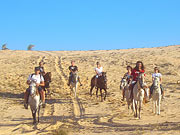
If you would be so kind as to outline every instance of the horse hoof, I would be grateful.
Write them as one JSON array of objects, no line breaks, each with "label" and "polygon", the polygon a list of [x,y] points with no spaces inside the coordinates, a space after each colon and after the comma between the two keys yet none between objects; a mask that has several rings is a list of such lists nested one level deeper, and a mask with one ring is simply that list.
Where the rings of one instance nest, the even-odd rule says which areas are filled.
[{"label": "horse hoof", "polygon": [[34,125],[38,123],[36,122],[35,120],[33,123]]}]

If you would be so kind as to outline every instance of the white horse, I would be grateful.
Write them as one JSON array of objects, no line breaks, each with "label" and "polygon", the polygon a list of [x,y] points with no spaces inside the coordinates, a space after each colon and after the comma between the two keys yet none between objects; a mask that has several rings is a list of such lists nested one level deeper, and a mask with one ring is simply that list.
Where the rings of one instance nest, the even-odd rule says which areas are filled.
[{"label": "white horse", "polygon": [[155,77],[153,81],[153,92],[152,96],[153,104],[153,111],[152,109],[153,113],[160,115],[160,109],[161,95],[160,81],[159,77]]},{"label": "white horse", "polygon": [[38,89],[36,87],[36,80],[35,80],[31,82],[32,85],[30,87],[30,93],[28,101],[28,103],[30,106],[32,112],[33,120],[33,124],[36,124],[37,120],[36,122],[36,111],[38,114],[38,123],[39,121],[40,107],[40,96],[38,92]]},{"label": "white horse", "polygon": [[72,73],[72,81],[70,83],[70,87],[72,93],[73,91],[76,98],[76,94],[78,87],[78,79],[79,81],[78,77],[79,78],[77,73]]},{"label": "white horse", "polygon": [[[140,73],[138,77],[138,79],[135,85],[134,84],[133,93],[133,109],[134,115],[137,119],[138,116],[137,113],[139,109],[139,119],[141,118],[141,108],[143,103],[144,95],[143,85],[145,84],[144,81],[144,73]],[[139,104],[139,108],[138,107]]]},{"label": "white horse", "polygon": [[128,82],[127,77],[123,77],[121,81],[120,88],[122,90],[124,90],[125,94],[124,93],[126,100],[126,101],[128,105],[128,109],[131,109],[129,108],[132,102],[131,101],[130,97],[131,91],[130,92],[129,87],[131,83],[131,81]]}]

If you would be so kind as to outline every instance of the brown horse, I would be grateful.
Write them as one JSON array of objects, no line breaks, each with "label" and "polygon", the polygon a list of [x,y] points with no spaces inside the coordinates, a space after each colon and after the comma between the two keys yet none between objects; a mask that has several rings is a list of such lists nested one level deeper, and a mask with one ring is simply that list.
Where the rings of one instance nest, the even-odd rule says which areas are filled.
[{"label": "brown horse", "polygon": [[47,90],[49,94],[51,92],[46,88],[50,88],[50,85],[49,87],[51,80],[51,75],[52,77],[51,72],[47,72],[43,77],[44,77],[45,86],[41,88],[45,89],[44,90],[46,94],[46,97],[47,95],[46,91],[47,93]]},{"label": "brown horse", "polygon": [[[107,89],[106,91],[107,87],[107,83],[106,72],[102,72],[102,76],[99,76],[97,79],[97,84],[96,88],[97,86],[96,95],[98,98],[98,91],[100,88],[101,97],[101,101],[103,101],[103,97],[102,90],[103,88],[105,92],[104,101],[106,99],[107,93]],[[95,77],[97,76],[94,76],[91,80],[91,85],[90,94],[92,97],[92,91],[95,86]]]}]

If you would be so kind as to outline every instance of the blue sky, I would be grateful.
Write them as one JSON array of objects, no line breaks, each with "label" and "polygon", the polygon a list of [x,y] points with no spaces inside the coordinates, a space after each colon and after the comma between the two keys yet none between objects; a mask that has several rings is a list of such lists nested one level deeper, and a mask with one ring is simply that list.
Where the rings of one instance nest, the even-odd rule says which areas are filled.
[{"label": "blue sky", "polygon": [[34,50],[77,50],[122,49],[131,48],[152,47],[172,45],[180,44],[180,0],[0,0],[0,45],[7,43],[7,48],[14,50],[26,50],[29,44],[34,44],[35,46]]}]

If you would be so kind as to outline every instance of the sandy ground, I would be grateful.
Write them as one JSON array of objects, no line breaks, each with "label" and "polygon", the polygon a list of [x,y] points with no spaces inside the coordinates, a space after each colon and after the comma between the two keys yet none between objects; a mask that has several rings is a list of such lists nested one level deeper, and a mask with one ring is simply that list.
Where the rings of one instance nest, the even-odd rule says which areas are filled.
[{"label": "sandy ground", "polygon": [[[64,130],[68,130],[70,135],[121,135],[128,134],[132,135],[137,134],[143,134],[147,135],[152,134],[180,134],[180,84],[176,84],[180,78],[180,45],[173,46],[154,48],[131,49],[123,50],[82,51],[14,51],[10,50],[4,51],[0,51],[0,72],[1,76],[0,87],[0,135],[37,135],[51,135],[53,131],[60,128]],[[133,117],[133,114],[128,112],[126,102],[121,102],[122,96],[121,91],[119,88],[121,78],[126,71],[126,66],[131,64],[134,68],[136,61],[140,60],[144,62],[146,69],[146,81],[149,86],[151,85],[151,75],[155,66],[159,66],[163,77],[163,85],[165,88],[165,99],[161,103],[161,113],[159,116],[152,113],[152,101],[144,105],[143,104],[142,119],[138,120]],[[42,59],[45,63],[45,70],[52,72],[52,81],[50,91],[53,93],[47,97],[46,101],[47,105],[45,109],[41,109],[40,122],[37,126],[32,124],[32,118],[30,109],[27,110],[23,108],[23,93],[28,86],[27,86],[26,82],[28,75],[32,73],[34,68]],[[89,94],[90,82],[91,78],[94,74],[94,69],[96,61],[100,61],[106,72],[107,70],[108,86],[108,93],[107,100],[103,102],[100,102],[100,98],[96,98],[94,89],[92,98]],[[67,84],[68,74],[68,68],[71,60],[75,60],[78,67],[83,86],[78,89],[77,98],[70,94],[70,90]]]}]

